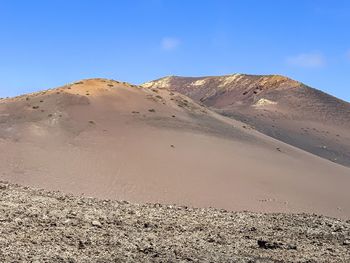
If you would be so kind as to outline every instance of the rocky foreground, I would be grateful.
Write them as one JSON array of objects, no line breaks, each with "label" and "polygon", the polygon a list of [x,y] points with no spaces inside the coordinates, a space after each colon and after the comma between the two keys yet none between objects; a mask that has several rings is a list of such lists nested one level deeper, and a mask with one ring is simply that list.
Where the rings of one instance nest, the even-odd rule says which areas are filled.
[{"label": "rocky foreground", "polygon": [[262,214],[246,212],[230,212],[213,209],[198,209],[168,205],[152,204],[140,205],[123,202],[71,196],[60,193],[32,189],[2,182],[0,186],[0,262],[350,262],[350,220],[345,221],[314,215]]}]

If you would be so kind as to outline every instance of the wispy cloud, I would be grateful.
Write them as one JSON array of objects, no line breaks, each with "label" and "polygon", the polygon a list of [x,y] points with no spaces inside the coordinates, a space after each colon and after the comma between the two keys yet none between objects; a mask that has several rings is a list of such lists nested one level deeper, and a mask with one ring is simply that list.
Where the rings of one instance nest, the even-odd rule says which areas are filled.
[{"label": "wispy cloud", "polygon": [[164,37],[161,41],[161,48],[166,51],[170,51],[175,49],[179,46],[181,42],[178,38],[170,37]]},{"label": "wispy cloud", "polygon": [[323,54],[316,52],[312,52],[314,53],[304,53],[289,57],[286,60],[287,64],[298,67],[307,68],[320,68],[325,66],[326,64],[326,60]]}]

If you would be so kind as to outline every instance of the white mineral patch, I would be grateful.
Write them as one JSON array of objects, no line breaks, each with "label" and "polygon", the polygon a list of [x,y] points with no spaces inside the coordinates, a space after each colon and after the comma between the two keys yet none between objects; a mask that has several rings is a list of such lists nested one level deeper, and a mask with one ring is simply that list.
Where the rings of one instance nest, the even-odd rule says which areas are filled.
[{"label": "white mineral patch", "polygon": [[141,85],[141,86],[145,88],[149,88],[153,86],[155,84],[152,80],[151,82],[148,82]]},{"label": "white mineral patch", "polygon": [[243,77],[242,74],[234,74],[232,75],[220,78],[221,82],[221,84],[217,87],[224,87],[234,82],[239,80]]},{"label": "white mineral patch", "polygon": [[193,86],[201,86],[205,84],[207,80],[205,79],[200,79],[202,80],[198,80],[196,81],[191,83],[190,85]]},{"label": "white mineral patch", "polygon": [[257,107],[269,105],[274,105],[278,103],[274,101],[273,101],[263,98],[260,99],[260,100],[256,102],[254,106]]},{"label": "white mineral patch", "polygon": [[153,81],[149,82],[143,84],[142,87],[147,88],[154,87],[163,88],[167,88],[171,85],[170,84],[171,77],[166,77],[157,81]]}]

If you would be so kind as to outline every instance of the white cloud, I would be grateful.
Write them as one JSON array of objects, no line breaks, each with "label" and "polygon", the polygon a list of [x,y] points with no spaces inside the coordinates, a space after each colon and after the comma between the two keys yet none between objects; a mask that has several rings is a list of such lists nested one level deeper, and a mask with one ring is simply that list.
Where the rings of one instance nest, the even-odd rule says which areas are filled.
[{"label": "white cloud", "polygon": [[295,56],[288,57],[286,61],[290,65],[305,68],[318,68],[322,67],[326,65],[326,60],[324,56],[320,53],[314,52],[316,53],[305,53],[299,54]]},{"label": "white cloud", "polygon": [[178,38],[168,37],[164,37],[161,41],[161,48],[166,51],[168,51],[176,49],[180,44],[180,40]]}]

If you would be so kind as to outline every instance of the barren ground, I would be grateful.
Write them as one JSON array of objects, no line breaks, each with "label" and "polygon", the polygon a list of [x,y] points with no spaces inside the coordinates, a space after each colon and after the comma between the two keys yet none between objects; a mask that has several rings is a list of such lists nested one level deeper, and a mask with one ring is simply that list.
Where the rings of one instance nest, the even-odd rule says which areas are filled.
[{"label": "barren ground", "polygon": [[350,262],[350,221],[343,221],[322,216],[302,214],[269,214],[245,212],[230,212],[214,209],[199,209],[170,205],[150,204],[140,205],[123,202],[70,196],[59,193],[33,189],[0,182],[0,262],[7,262],[257,262]]},{"label": "barren ground", "polygon": [[297,213],[306,212],[346,219],[350,218],[349,199],[350,169],[321,158],[264,135],[246,124],[220,115],[182,95],[165,89],[144,88],[112,80],[90,79],[66,85],[59,88],[0,101],[0,180],[36,187],[80,195],[141,203],[172,203],[197,207],[215,207],[233,211],[276,212]]}]

